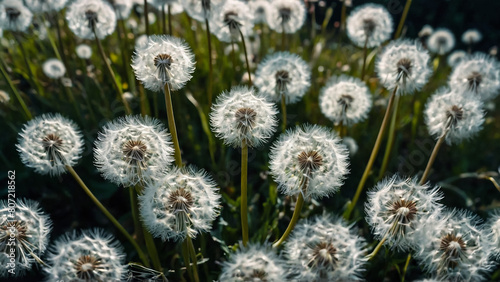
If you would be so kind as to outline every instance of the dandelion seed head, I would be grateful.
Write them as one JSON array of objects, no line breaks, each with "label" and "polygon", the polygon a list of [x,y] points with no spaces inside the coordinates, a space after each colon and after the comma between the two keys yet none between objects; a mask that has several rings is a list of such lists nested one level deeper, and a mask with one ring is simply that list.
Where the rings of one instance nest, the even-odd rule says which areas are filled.
[{"label": "dandelion seed head", "polygon": [[9,103],[10,99],[10,95],[6,92],[2,90],[0,90],[0,103],[7,104]]},{"label": "dandelion seed head", "polygon": [[22,1],[16,0],[5,0],[0,3],[0,28],[11,31],[18,32],[26,32],[32,21],[33,16],[30,10],[25,6],[24,6]]},{"label": "dandelion seed head", "polygon": [[110,0],[110,2],[114,8],[118,18],[123,20],[127,19],[130,15],[133,5],[133,4],[132,0]]},{"label": "dandelion seed head", "polygon": [[282,193],[291,196],[303,193],[304,197],[318,199],[335,193],[339,190],[348,171],[348,152],[346,147],[342,144],[340,139],[335,134],[324,128],[317,126],[308,126],[302,128],[298,127],[294,130],[290,130],[280,136],[280,138],[273,144],[270,155],[270,170]]},{"label": "dandelion seed head", "polygon": [[462,42],[465,44],[472,44],[480,42],[482,39],[482,35],[480,31],[476,29],[468,29],[470,30],[466,30],[462,35]]},{"label": "dandelion seed head", "polygon": [[79,58],[84,59],[90,59],[92,55],[92,49],[89,45],[83,44],[81,44],[76,47],[76,53]]},{"label": "dandelion seed head", "polygon": [[49,173],[51,176],[63,174],[66,170],[65,165],[74,166],[80,157],[83,150],[83,138],[81,133],[74,122],[65,118],[59,114],[45,114],[39,116],[25,124],[22,130],[19,134],[18,143],[16,146],[23,164],[33,169],[38,173],[44,175]]},{"label": "dandelion seed head", "polygon": [[420,31],[419,30],[418,36],[421,38],[426,38],[430,36],[434,31],[434,29],[429,25],[424,25]]},{"label": "dandelion seed head", "polygon": [[271,12],[271,4],[269,1],[265,0],[255,0],[248,2],[248,4],[251,12],[254,16],[254,21],[253,19],[254,24],[265,23],[267,24],[267,18]]},{"label": "dandelion seed head", "polygon": [[140,213],[146,227],[151,233],[155,237],[165,240],[181,241],[188,236],[195,238],[199,232],[206,232],[210,230],[213,221],[217,217],[219,208],[220,196],[216,191],[216,185],[205,171],[190,167],[182,169],[174,168],[157,181],[146,185],[143,195],[139,196],[140,209]]},{"label": "dandelion seed head", "polygon": [[73,33],[78,37],[82,39],[96,39],[93,30],[95,29],[96,34],[99,39],[103,39],[114,32],[116,25],[116,14],[110,4],[101,0],[76,0],[70,4],[66,12],[66,18],[68,26]]},{"label": "dandelion seed head", "polygon": [[207,18],[209,21],[213,11],[218,9],[218,7],[222,5],[226,0],[184,0],[180,2],[182,3],[184,9],[188,14],[191,17],[200,22],[204,22]]},{"label": "dandelion seed head", "polygon": [[306,8],[303,2],[299,0],[276,0],[270,2],[270,6],[267,10],[267,22],[270,28],[275,31],[280,33],[284,32],[289,34],[294,33],[301,28],[304,24],[306,17]]},{"label": "dandelion seed head", "polygon": [[24,4],[34,13],[39,13],[55,11],[59,11],[64,8],[67,2],[67,0],[24,0]]},{"label": "dandelion seed head", "polygon": [[153,35],[148,38],[147,44],[140,46],[136,46],[135,54],[132,60],[132,68],[134,69],[137,79],[141,81],[147,89],[158,92],[163,90],[165,83],[169,84],[170,90],[177,90],[183,88],[186,83],[190,80],[195,69],[194,55],[185,41],[176,37],[165,35]]},{"label": "dandelion seed head", "polygon": [[455,45],[455,38],[453,34],[449,29],[443,28],[438,28],[431,34],[427,40],[427,46],[430,52],[437,54],[443,55],[451,51]]},{"label": "dandelion seed head", "polygon": [[467,57],[467,53],[465,51],[461,50],[457,50],[453,52],[447,57],[447,62],[450,67],[454,68],[462,61]]},{"label": "dandelion seed head", "polygon": [[349,155],[352,156],[356,154],[359,148],[359,147],[356,141],[351,137],[343,137],[342,142],[343,140],[343,144],[347,147],[349,151]]},{"label": "dandelion seed head", "polygon": [[401,95],[405,94],[409,94],[419,90],[427,83],[432,71],[430,64],[430,57],[428,53],[419,42],[407,40],[398,40],[390,43],[386,46],[377,61],[376,65],[377,75],[386,89],[393,91],[397,86],[397,94]]},{"label": "dandelion seed head", "polygon": [[221,5],[214,9],[210,25],[212,29],[212,33],[217,36],[218,39],[223,42],[237,42],[241,41],[240,30],[243,36],[248,36],[253,33],[253,15],[247,11],[250,11],[248,6],[244,1],[228,0]]},{"label": "dandelion seed head", "polygon": [[485,225],[485,236],[483,236],[483,240],[482,244],[486,245],[487,249],[491,250],[492,254],[496,259],[500,258],[500,210],[496,209],[490,216],[488,220]]},{"label": "dandelion seed head", "polygon": [[365,4],[354,9],[346,20],[347,31],[347,35],[354,44],[359,47],[364,47],[365,43],[368,48],[370,48],[378,46],[389,39],[393,31],[393,21],[391,16],[384,6],[376,4]]},{"label": "dandelion seed head", "polygon": [[46,76],[52,79],[57,79],[61,78],[65,75],[66,71],[66,69],[64,65],[60,60],[53,58],[47,60],[43,63],[42,68],[43,71]]}]

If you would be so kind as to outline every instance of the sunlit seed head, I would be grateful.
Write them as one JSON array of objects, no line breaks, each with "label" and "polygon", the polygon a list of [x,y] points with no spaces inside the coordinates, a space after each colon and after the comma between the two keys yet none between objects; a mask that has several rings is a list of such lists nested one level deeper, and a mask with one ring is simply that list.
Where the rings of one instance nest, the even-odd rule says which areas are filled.
[{"label": "sunlit seed head", "polygon": [[333,270],[336,266],[338,261],[337,250],[332,243],[329,243],[322,241],[312,248],[312,255],[308,265],[312,268],[318,267],[325,268],[329,270]]},{"label": "sunlit seed head", "polygon": [[320,168],[319,167],[323,165],[323,157],[316,151],[306,151],[308,152],[303,151],[298,155],[298,159],[300,168],[301,171],[307,174],[315,171]]},{"label": "sunlit seed head", "polygon": [[105,267],[101,259],[93,255],[83,255],[77,259],[74,265],[77,277],[85,281],[92,281],[98,279],[95,273],[97,271],[101,271]]},{"label": "sunlit seed head", "polygon": [[42,145],[52,166],[53,166],[58,163],[64,163],[64,159],[62,155],[61,156],[62,151],[63,141],[58,135],[50,133],[42,139]]},{"label": "sunlit seed head", "polygon": [[466,244],[460,235],[458,236],[454,234],[447,234],[441,238],[440,246],[440,250],[443,252],[442,256],[442,264],[443,262],[442,268],[453,268],[457,267],[458,263],[457,261],[464,259],[466,255],[465,252],[467,248]]},{"label": "sunlit seed head", "polygon": [[256,121],[257,113],[256,111],[250,108],[240,108],[240,109],[236,111],[235,115],[237,126],[236,124],[237,129],[243,131],[241,132],[246,132],[254,127]]},{"label": "sunlit seed head", "polygon": [[14,220],[12,221],[7,221],[4,225],[0,226],[0,230],[1,228],[5,233],[4,232],[5,235],[0,237],[0,242],[3,243],[7,242],[10,238],[14,238],[19,242],[25,242],[28,236],[28,228],[26,222],[25,222],[21,220]]}]

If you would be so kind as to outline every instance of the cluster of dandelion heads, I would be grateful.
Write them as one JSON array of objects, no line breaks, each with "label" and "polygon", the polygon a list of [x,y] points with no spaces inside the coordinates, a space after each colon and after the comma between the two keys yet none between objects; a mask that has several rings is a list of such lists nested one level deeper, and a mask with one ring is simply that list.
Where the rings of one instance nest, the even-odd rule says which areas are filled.
[{"label": "cluster of dandelion heads", "polygon": [[371,108],[372,104],[371,94],[365,83],[359,79],[347,76],[333,76],[321,91],[319,97],[319,103],[321,111],[326,117],[336,124],[351,125],[365,120]]},{"label": "cluster of dandelion heads", "polygon": [[89,45],[85,44],[81,44],[77,46],[75,50],[78,57],[82,59],[90,59],[92,55],[92,49]]},{"label": "cluster of dandelion heads", "polygon": [[16,146],[23,164],[34,169],[38,173],[42,174],[59,175],[66,171],[65,165],[74,166],[82,154],[84,144],[82,135],[74,122],[65,118],[59,114],[45,114],[39,116],[25,124],[22,130],[19,134],[18,143]]},{"label": "cluster of dandelion heads", "polygon": [[443,55],[451,51],[455,45],[455,38],[452,32],[445,28],[438,28],[428,37],[427,42],[427,47],[431,52],[436,54]]},{"label": "cluster of dandelion heads", "polygon": [[55,11],[59,11],[64,8],[67,2],[67,0],[24,0],[25,5],[34,13],[39,13]]},{"label": "cluster of dandelion heads", "polygon": [[[17,199],[13,209],[11,201],[0,201],[0,277],[5,276],[10,276],[8,269],[15,269],[16,276],[20,276],[32,268],[32,264],[36,262],[41,262],[40,258],[47,248],[51,226],[51,220],[40,208],[38,202],[30,200]],[[10,257],[13,249],[14,257]]]},{"label": "cluster of dandelion heads", "polygon": [[348,171],[348,151],[346,147],[338,137],[334,133],[323,127],[307,125],[303,127],[298,127],[294,130],[290,130],[280,136],[279,140],[274,143],[270,155],[270,170],[275,180],[279,185],[279,189],[286,195],[292,196],[302,193],[305,198],[311,197],[317,199],[336,193],[340,188]]},{"label": "cluster of dandelion heads", "polygon": [[254,16],[254,24],[265,23],[267,23],[267,19],[268,15],[270,15],[271,4],[269,1],[265,0],[255,0],[248,2],[248,4],[251,12]]},{"label": "cluster of dandelion heads", "polygon": [[278,52],[267,56],[257,67],[254,84],[258,88],[260,93],[267,96],[274,101],[280,101],[282,96],[285,95],[286,103],[291,104],[298,102],[305,94],[311,85],[311,70],[307,63],[302,58],[297,55],[286,52]]},{"label": "cluster of dandelion heads", "polygon": [[162,176],[164,172],[173,162],[173,149],[170,135],[158,119],[147,117],[143,117],[138,115],[119,118],[106,124],[103,129],[99,134],[95,143],[94,154],[94,163],[104,178],[112,182],[125,187],[156,180]]},{"label": "cluster of dandelion heads", "polygon": [[153,35],[148,38],[147,44],[140,46],[136,46],[135,54],[132,60],[132,68],[134,69],[137,79],[141,81],[147,89],[157,92],[161,91],[167,82],[172,90],[177,90],[182,88],[192,77],[195,67],[194,55],[185,41],[176,37],[165,35]]},{"label": "cluster of dandelion heads", "polygon": [[367,46],[369,48],[378,46],[389,39],[393,31],[393,21],[391,16],[384,6],[376,4],[365,4],[354,9],[346,20],[347,34],[350,39],[356,46],[361,47]]},{"label": "cluster of dandelion heads", "polygon": [[402,40],[398,40],[392,42],[386,46],[376,62],[376,68],[378,76],[385,87],[392,91],[397,88],[397,93],[401,95],[404,94],[409,94],[419,90],[427,83],[432,71],[430,64],[430,57],[428,53],[418,41]]},{"label": "cluster of dandelion heads", "polygon": [[62,78],[65,74],[66,73],[66,69],[64,65],[60,60],[53,58],[47,60],[43,63],[42,68],[43,71],[46,76],[52,79],[58,79]]},{"label": "cluster of dandelion heads", "polygon": [[277,110],[274,104],[268,101],[260,95],[255,95],[253,88],[243,87],[234,87],[228,92],[224,92],[218,97],[216,102],[212,107],[212,111],[210,115],[210,122],[213,130],[217,137],[223,139],[225,144],[237,147],[241,147],[243,141],[250,147],[257,147],[266,142],[272,135],[275,131],[277,124],[276,114]]},{"label": "cluster of dandelion heads", "polygon": [[19,0],[5,0],[2,2],[0,2],[0,26],[3,30],[7,30],[17,32],[25,32],[31,24],[33,15],[29,9],[23,5],[23,2]]},{"label": "cluster of dandelion heads", "polygon": [[146,227],[154,237],[158,237],[164,240],[182,241],[187,236],[194,238],[200,232],[205,232],[211,229],[212,222],[218,214],[220,195],[215,191],[217,190],[215,182],[202,170],[197,170],[188,166],[188,168],[177,168],[173,169],[160,179],[154,183],[149,184],[145,188],[144,194],[139,197],[140,213],[142,219]]},{"label": "cluster of dandelion heads", "polygon": [[454,68],[462,61],[468,56],[466,51],[461,50],[457,50],[453,52],[447,57],[447,62],[450,67]]},{"label": "cluster of dandelion heads", "polygon": [[435,136],[436,140],[446,133],[446,140],[447,144],[458,143],[465,139],[469,139],[479,132],[482,128],[484,121],[483,103],[476,98],[459,91],[453,90],[443,87],[431,96],[424,111],[425,121],[428,128],[429,134]]},{"label": "cluster of dandelion heads", "polygon": [[51,248],[47,258],[50,267],[44,268],[49,281],[123,281],[126,274],[125,254],[121,245],[113,236],[100,229],[93,230],[83,230],[79,235],[77,232],[67,233],[57,240]]},{"label": "cluster of dandelion heads", "polygon": [[500,94],[500,64],[492,57],[483,53],[477,53],[472,56],[467,57],[463,59],[454,67],[449,80],[449,84],[452,89],[473,92],[471,94],[484,101],[492,100]]},{"label": "cluster of dandelion heads", "polygon": [[111,3],[115,10],[116,14],[117,15],[119,19],[123,20],[128,18],[130,14],[133,7],[133,3],[132,0],[110,0]]},{"label": "cluster of dandelion heads", "polygon": [[462,42],[469,45],[477,43],[481,41],[482,39],[482,35],[480,31],[476,29],[468,29],[470,30],[466,30],[462,35]]},{"label": "cluster of dandelion heads", "polygon": [[285,261],[276,254],[275,253],[270,246],[251,244],[246,247],[241,246],[241,249],[230,255],[229,260],[224,262],[222,268],[222,272],[219,278],[219,281],[263,281],[282,282],[286,281],[286,272]]},{"label": "cluster of dandelion heads", "polygon": [[481,243],[485,230],[481,227],[479,218],[475,215],[463,210],[444,211],[439,217],[428,217],[425,227],[418,231],[418,245],[419,249],[416,253],[416,257],[420,264],[428,272],[437,276],[440,281],[480,281],[484,280],[484,274],[492,270],[493,264],[490,260],[491,252],[487,245]]},{"label": "cluster of dandelion heads", "polygon": [[228,0],[221,5],[214,9],[213,12],[210,25],[213,33],[221,42],[237,42],[241,40],[240,31],[244,36],[248,36],[253,33],[253,15],[249,11],[248,5],[244,1]]},{"label": "cluster of dandelion heads", "polygon": [[110,4],[101,0],[77,0],[70,4],[66,13],[67,24],[71,31],[78,37],[82,39],[95,39],[94,31],[99,39],[102,39],[114,32],[116,25],[116,14]]},{"label": "cluster of dandelion heads", "polygon": [[365,240],[357,235],[355,229],[340,218],[334,218],[330,216],[325,215],[309,220],[303,221],[296,226],[285,246],[285,252],[287,256],[290,274],[293,281],[357,281],[362,280],[361,275],[364,270],[366,262],[365,253]]},{"label": "cluster of dandelion heads", "polygon": [[303,1],[299,0],[275,0],[270,2],[270,7],[269,11],[267,15],[267,22],[270,28],[275,31],[281,33],[283,32],[288,33],[294,33],[302,27],[305,21],[306,17],[306,9]]},{"label": "cluster of dandelion heads", "polygon": [[402,178],[398,174],[380,181],[372,190],[368,192],[368,198],[365,206],[366,220],[372,229],[372,232],[379,241],[385,238],[385,244],[393,248],[404,250],[415,247],[418,242],[418,238],[415,238],[415,231],[422,228],[426,218],[441,211],[442,207],[438,202],[442,196],[437,187],[431,189],[428,184],[419,185],[417,178]]}]

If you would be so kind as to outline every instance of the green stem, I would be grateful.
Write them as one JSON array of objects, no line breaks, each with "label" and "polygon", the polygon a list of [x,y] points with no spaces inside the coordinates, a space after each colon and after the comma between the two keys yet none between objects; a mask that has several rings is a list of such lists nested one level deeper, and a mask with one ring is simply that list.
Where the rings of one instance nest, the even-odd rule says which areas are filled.
[{"label": "green stem", "polygon": [[240,28],[238,26],[238,30],[240,34],[242,41],[243,48],[245,57],[246,65],[248,74],[249,86],[252,86],[251,73],[250,68],[247,51],[245,40],[244,36]]},{"label": "green stem", "polygon": [[368,47],[367,49],[368,36],[366,36],[366,37],[363,49],[363,62],[361,76],[361,80],[364,80],[366,66],[367,52]]},{"label": "green stem", "polygon": [[[141,113],[143,116],[150,115],[150,105],[147,97],[145,94],[145,90],[143,85],[139,81],[139,91],[140,101]],[[155,95],[156,98],[159,95]],[[156,112],[156,117],[158,116]]]},{"label": "green stem", "polygon": [[304,199],[302,193],[299,193],[299,194],[295,207],[294,214],[293,212],[292,218],[285,232],[282,236],[277,242],[273,244],[273,248],[276,248],[280,246],[288,237],[294,228],[300,217],[300,214],[304,203]]},{"label": "green stem", "polygon": [[287,120],[286,103],[286,97],[284,93],[281,93],[281,100],[282,118],[282,132],[285,132],[286,130],[287,124]]},{"label": "green stem", "polygon": [[399,105],[400,96],[396,96],[394,104],[395,104],[392,115],[390,127],[388,133],[388,138],[387,142],[384,156],[380,171],[379,172],[378,180],[382,179],[387,169],[395,137],[396,125],[398,111]]},{"label": "green stem", "polygon": [[175,155],[175,162],[178,167],[182,167],[182,160],[180,148],[177,133],[174,116],[172,102],[170,89],[169,84],[167,81],[164,86],[164,91],[166,106],[168,122],[169,129],[172,136],[175,152],[174,157]]},{"label": "green stem", "polygon": [[162,272],[162,268],[157,251],[154,241],[154,240],[150,232],[143,226],[144,240],[145,238],[146,247],[153,263],[153,266],[155,270]]},{"label": "green stem", "polygon": [[146,34],[149,38],[150,33],[149,26],[148,9],[148,1],[146,0],[144,0],[144,10],[145,24],[146,30]]},{"label": "green stem", "polygon": [[182,254],[186,269],[186,273],[187,272],[189,277],[189,281],[194,281],[192,270],[191,271],[190,256],[189,247],[187,239],[189,237],[188,235],[184,241],[183,240],[182,247]]},{"label": "green stem", "polygon": [[134,247],[138,253],[138,254],[145,266],[149,267],[149,262],[146,255],[144,253],[137,243],[133,238],[118,221],[100,202],[93,194],[76,172],[72,167],[73,166],[65,165],[66,168],[75,179],[84,191],[94,203],[116,227],[130,242]]},{"label": "green stem", "polygon": [[64,91],[68,97],[68,98],[73,105],[75,110],[75,112],[77,115],[81,120],[83,123],[83,117],[80,113],[79,106],[77,103],[72,91],[67,86],[66,87],[62,81],[62,77],[60,81],[59,81]]},{"label": "green stem", "polygon": [[398,39],[400,37],[405,21],[410,7],[412,2],[412,0],[407,0],[404,8],[402,16],[398,25],[398,27],[394,37],[394,39]]},{"label": "green stem", "polygon": [[142,229],[142,225],[140,220],[139,217],[138,202],[136,188],[134,187],[129,187],[129,193],[131,205],[131,209],[134,226],[136,241],[141,242],[142,242],[144,238]]},{"label": "green stem", "polygon": [[25,103],[21,96],[13,84],[5,69],[4,68],[4,64],[3,59],[0,63],[0,71],[2,75],[6,81],[14,95],[18,101],[20,105],[23,110],[27,120],[31,120],[33,118],[32,114]]},{"label": "green stem", "polygon": [[166,34],[166,27],[165,10],[165,4],[162,5],[161,14],[162,30],[162,34]]},{"label": "green stem", "polygon": [[208,108],[210,109],[212,104],[213,82],[213,74],[212,55],[212,51],[211,36],[209,22],[207,18],[205,20],[207,38],[208,40],[208,57],[209,71],[208,92]]},{"label": "green stem", "polygon": [[386,240],[388,236],[389,232],[386,233],[386,234],[378,244],[374,250],[368,256],[367,254],[367,259],[370,260],[374,257],[376,256],[376,255],[379,251],[383,245]]},{"label": "green stem", "polygon": [[405,277],[410,261],[412,256],[410,252],[407,257],[407,259],[404,267],[403,270],[401,278],[401,282],[404,282],[405,281]]},{"label": "green stem", "polygon": [[247,246],[249,240],[248,219],[247,193],[247,181],[248,159],[248,146],[246,140],[242,140],[241,171],[241,196],[240,198],[241,202],[240,206],[242,231],[243,245]]},{"label": "green stem", "polygon": [[[63,44],[61,28],[59,24],[59,17],[57,12],[55,12],[56,29],[58,40],[58,42],[60,50],[60,54],[59,59],[63,58],[62,59],[62,60],[69,71],[69,66],[67,60],[64,50],[64,44]],[[47,29],[47,33],[49,34],[49,32]]]},{"label": "green stem", "polygon": [[351,203],[344,214],[344,219],[348,220],[357,202],[364,187],[366,181],[370,173],[376,157],[380,148],[381,142],[385,132],[393,105],[397,90],[397,86],[393,91],[389,100],[388,104],[377,138],[373,148],[368,162],[364,172],[358,186],[355,194]]},{"label": "green stem", "polygon": [[187,236],[186,239],[188,247],[188,250],[190,254],[192,261],[193,264],[192,269],[193,274],[195,282],[199,282],[199,277],[197,267],[197,259],[196,254],[192,240],[190,236]]},{"label": "green stem", "polygon": [[[56,45],[53,37],[50,31],[50,29],[46,23],[46,22],[45,18],[41,18],[41,20],[47,33],[47,36],[51,45],[52,48],[57,59],[63,62],[67,70],[69,70],[66,60],[63,60],[58,49]],[[59,47],[62,51],[62,45],[60,41],[60,47]],[[58,23],[55,24],[58,25]]]},{"label": "green stem", "polygon": [[172,25],[172,21],[171,17],[172,19],[171,9],[171,5],[168,5],[168,21],[169,31],[169,35],[172,35],[173,34]]},{"label": "green stem", "polygon": [[448,126],[447,129],[438,140],[436,143],[434,148],[429,159],[425,170],[419,183],[421,185],[425,183],[430,173],[430,171],[439,151],[439,150],[441,146],[444,142],[446,138],[447,134],[449,130]]},{"label": "green stem", "polygon": [[15,39],[18,44],[21,51],[21,54],[28,70],[29,78],[30,83],[35,90],[36,90],[39,95],[42,95],[42,92],[36,80],[30,64],[28,60],[27,54],[24,48],[22,41],[21,41],[16,33],[13,33]]},{"label": "green stem", "polygon": [[130,50],[129,45],[129,41],[127,37],[127,33],[125,24],[123,19],[119,19],[118,22],[118,41],[121,43],[122,47],[121,51],[123,68],[125,69],[125,75],[127,79],[128,86],[131,92],[135,94],[136,93],[135,82],[135,78],[133,74],[131,73],[130,68],[130,64],[128,59],[130,58],[129,51]]}]

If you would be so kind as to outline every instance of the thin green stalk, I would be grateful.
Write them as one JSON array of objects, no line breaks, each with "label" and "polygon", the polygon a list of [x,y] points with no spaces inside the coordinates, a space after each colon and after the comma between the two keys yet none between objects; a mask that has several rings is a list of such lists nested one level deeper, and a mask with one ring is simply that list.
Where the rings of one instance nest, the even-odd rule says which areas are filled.
[{"label": "thin green stalk", "polygon": [[130,115],[132,112],[130,107],[128,103],[124,97],[123,98],[123,93],[121,88],[111,67],[105,54],[101,43],[94,28],[92,28],[98,47],[101,57],[105,64],[107,70],[112,79],[118,95],[118,99],[121,100],[124,105],[126,113]]},{"label": "thin green stalk", "polygon": [[363,49],[363,62],[361,74],[361,80],[364,80],[366,66],[367,52],[368,47],[367,49],[368,36],[366,36],[366,37]]},{"label": "thin green stalk", "polygon": [[281,93],[281,100],[282,118],[282,132],[285,132],[286,130],[287,124],[287,120],[286,103],[286,97],[284,93]]},{"label": "thin green stalk", "polygon": [[[140,101],[141,113],[143,116],[150,115],[150,105],[146,95],[145,94],[145,90],[143,85],[141,84],[143,83],[138,82],[139,84],[139,93]],[[156,98],[159,95],[155,95]],[[156,112],[156,117],[158,116]]]},{"label": "thin green stalk", "polygon": [[388,138],[387,142],[384,156],[382,164],[379,173],[378,180],[382,179],[387,169],[394,142],[395,137],[396,125],[398,110],[399,106],[400,96],[396,96],[395,100],[395,104],[392,115],[391,120],[391,122],[388,134]]},{"label": "thin green stalk", "polygon": [[31,120],[33,118],[32,114],[28,108],[24,101],[11,80],[6,71],[4,68],[4,64],[3,59],[0,63],[0,71],[5,80],[9,86],[14,95],[18,101],[27,119],[27,120]]},{"label": "thin green stalk", "polygon": [[410,252],[407,257],[407,259],[404,267],[403,270],[401,278],[401,282],[404,282],[405,281],[405,277],[410,261],[412,256]]},{"label": "thin green stalk", "polygon": [[137,243],[133,238],[118,221],[100,202],[93,194],[76,172],[72,167],[73,166],[65,165],[66,168],[75,179],[84,191],[94,203],[116,227],[130,242],[134,247],[138,253],[138,254],[145,266],[149,267],[150,265],[146,255],[144,253]]},{"label": "thin green stalk", "polygon": [[[50,31],[50,29],[46,23],[46,22],[45,18],[42,18],[41,20],[43,24],[45,29],[46,29],[47,35],[48,38],[55,55],[58,60],[62,61],[68,71],[68,68],[69,70],[66,60],[63,60],[58,49],[56,45],[53,37]],[[62,50],[62,46],[61,43],[59,48]]]},{"label": "thin green stalk", "polygon": [[192,240],[190,236],[186,236],[186,240],[188,245],[188,250],[190,254],[192,261],[193,264],[192,269],[193,274],[195,282],[199,282],[199,277],[197,267],[197,259],[196,254]]},{"label": "thin green stalk", "polygon": [[150,232],[143,226],[143,232],[147,250],[153,263],[153,266],[155,270],[162,272],[162,268],[157,251],[154,241],[154,240]]},{"label": "thin green stalk", "polygon": [[243,48],[245,57],[246,65],[248,74],[249,86],[252,86],[251,73],[250,68],[247,51],[245,40],[244,36],[240,28],[238,28],[238,30],[240,34],[242,41]]},{"label": "thin green stalk", "polygon": [[189,281],[194,281],[193,275],[190,262],[190,258],[189,245],[187,239],[188,235],[184,241],[183,240],[182,247],[182,254],[186,269],[186,273],[187,272],[189,277]]},{"label": "thin green stalk", "polygon": [[208,92],[208,108],[210,109],[212,104],[213,82],[213,74],[212,55],[212,51],[211,36],[209,22],[207,18],[205,20],[207,38],[208,40],[208,57],[209,71]]},{"label": "thin green stalk", "polygon": [[142,242],[144,238],[142,229],[142,225],[140,220],[139,217],[138,202],[136,188],[134,187],[129,187],[129,193],[131,205],[131,209],[134,226],[136,241],[141,242]]},{"label": "thin green stalk", "polygon": [[58,81],[61,85],[68,98],[73,105],[75,112],[77,115],[82,121],[83,123],[83,116],[81,115],[78,103],[77,103],[72,91],[66,86],[63,84],[62,79]]},{"label": "thin green stalk", "polygon": [[248,159],[248,146],[246,140],[242,141],[241,165],[241,194],[240,201],[241,199],[240,207],[242,231],[243,245],[247,246],[249,238],[248,221],[247,191],[247,181]]},{"label": "thin green stalk", "polygon": [[182,160],[180,148],[177,133],[176,127],[173,110],[171,95],[170,88],[168,82],[164,84],[164,91],[166,106],[168,122],[169,129],[172,136],[175,152],[174,154],[175,158],[175,162],[178,167],[182,167]]},{"label": "thin green stalk", "polygon": [[286,37],[284,28],[284,24],[282,20],[282,25],[281,40],[281,51],[285,51],[285,41]]},{"label": "thin green stalk", "polygon": [[171,17],[172,19],[171,9],[171,5],[168,5],[168,21],[169,31],[169,35],[172,35],[173,33],[172,25],[172,21]]},{"label": "thin green stalk", "polygon": [[444,142],[446,138],[447,134],[449,130],[449,125],[446,130],[438,140],[436,143],[434,148],[429,159],[425,170],[419,183],[421,185],[425,183],[430,173],[430,171],[439,151],[439,150],[441,146]]},{"label": "thin green stalk", "polygon": [[125,70],[125,74],[127,79],[128,86],[131,92],[135,94],[136,92],[135,81],[135,76],[131,73],[130,69],[130,65],[129,58],[131,57],[128,52],[130,49],[129,45],[129,41],[127,37],[127,32],[125,24],[123,19],[118,19],[118,40],[122,46],[120,52],[122,56],[122,63]]},{"label": "thin green stalk", "polygon": [[412,2],[412,0],[407,0],[405,5],[401,19],[398,25],[398,27],[394,37],[394,39],[398,39],[400,37],[405,21],[410,7]]},{"label": "thin green stalk", "polygon": [[277,242],[273,244],[273,248],[276,248],[280,246],[288,237],[294,228],[300,217],[300,214],[304,203],[304,199],[302,193],[299,193],[299,194],[295,207],[294,214],[293,212],[292,218],[285,232],[282,236]]},{"label": "thin green stalk", "polygon": [[144,10],[145,24],[146,30],[146,34],[149,38],[150,33],[149,26],[148,9],[148,1],[146,0],[144,0]]},{"label": "thin green stalk", "polygon": [[29,78],[29,80],[32,86],[36,90],[39,95],[42,95],[43,92],[40,89],[40,87],[36,81],[34,74],[31,68],[31,66],[28,60],[27,54],[25,50],[23,45],[22,40],[19,39],[17,34],[14,32],[13,34],[15,39],[18,44],[21,51],[21,54],[28,70]]},{"label": "thin green stalk", "polygon": [[[55,12],[56,29],[58,40],[59,47],[60,51],[60,56],[57,58],[61,59],[62,57],[62,60],[67,69],[69,70],[69,66],[67,60],[64,50],[64,46],[62,38],[62,34],[60,25],[59,21],[59,17],[57,12]],[[47,32],[49,34],[49,31],[48,29]],[[49,39],[50,39],[50,35],[49,35]]]},{"label": "thin green stalk", "polygon": [[387,239],[389,233],[387,232],[386,234],[378,244],[374,250],[368,256],[367,254],[367,259],[370,260],[374,258],[379,251],[383,245],[384,243]]},{"label": "thin green stalk", "polygon": [[345,29],[346,15],[347,6],[346,8],[346,1],[343,1],[342,3],[341,14],[340,29],[342,33]]},{"label": "thin green stalk", "polygon": [[366,181],[370,173],[376,157],[380,148],[381,142],[385,132],[389,119],[393,105],[397,90],[397,86],[393,91],[389,100],[388,104],[381,126],[375,143],[373,148],[368,162],[351,203],[347,208],[346,212],[344,214],[344,219],[348,220],[357,202],[364,187]]},{"label": "thin green stalk", "polygon": [[165,10],[165,4],[162,5],[161,14],[162,30],[162,34],[166,34],[166,27]]}]

